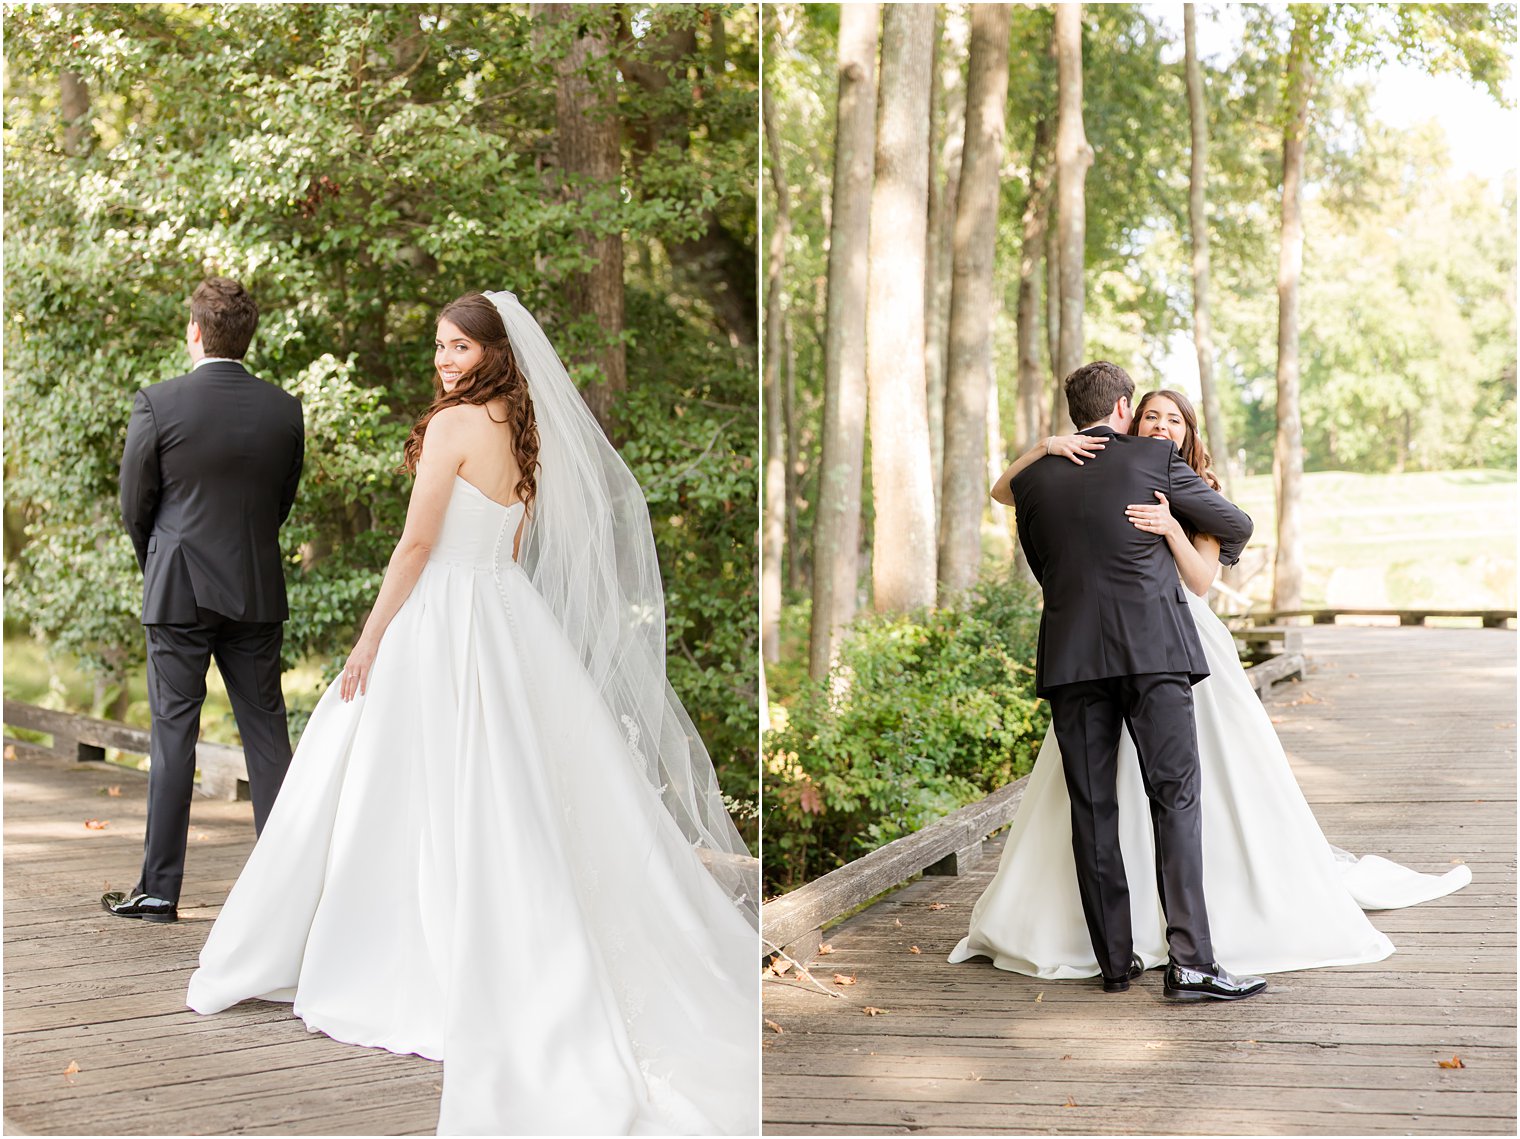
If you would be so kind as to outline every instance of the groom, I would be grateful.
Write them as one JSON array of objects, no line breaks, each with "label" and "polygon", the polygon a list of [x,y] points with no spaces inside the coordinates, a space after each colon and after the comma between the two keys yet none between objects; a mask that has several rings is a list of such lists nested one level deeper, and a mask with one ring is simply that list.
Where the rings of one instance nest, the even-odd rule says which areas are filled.
[{"label": "groom", "polygon": [[1235,564],[1252,531],[1251,519],[1207,485],[1166,441],[1125,435],[1132,418],[1133,382],[1121,368],[1103,361],[1083,365],[1064,381],[1070,416],[1082,433],[1103,438],[1106,447],[1079,466],[1063,458],[1042,458],[1011,480],[1020,543],[1045,596],[1037,656],[1037,693],[1049,700],[1069,791],[1080,898],[1106,992],[1123,992],[1144,967],[1132,950],[1130,897],[1119,842],[1116,778],[1121,727],[1129,727],[1152,812],[1158,890],[1166,918],[1170,958],[1162,991],[1173,999],[1241,999],[1266,988],[1260,977],[1233,978],[1214,961],[1203,889],[1198,755],[1190,686],[1209,674],[1175,562],[1163,537],[1133,527],[1124,510],[1130,504],[1153,504],[1164,493],[1173,515],[1195,531],[1219,539],[1221,564]]},{"label": "groom", "polygon": [[193,368],[188,374],[143,388],[136,395],[120,471],[122,517],[145,577],[142,622],[145,627],[152,731],[144,862],[135,888],[103,895],[101,904],[113,915],[156,922],[175,922],[184,866],[200,716],[209,661],[214,658],[228,690],[245,752],[256,830],[262,830],[291,759],[280,667],[283,624],[288,615],[278,530],[292,508],[304,460],[304,423],[299,399],[249,373],[241,363],[259,319],[256,304],[239,283],[215,276],[201,283],[191,296],[186,345]]}]

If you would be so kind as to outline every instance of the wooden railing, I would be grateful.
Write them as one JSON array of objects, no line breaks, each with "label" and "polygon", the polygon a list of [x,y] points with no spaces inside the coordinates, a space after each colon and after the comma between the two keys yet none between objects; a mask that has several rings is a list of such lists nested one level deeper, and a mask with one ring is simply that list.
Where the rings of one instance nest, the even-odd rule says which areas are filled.
[{"label": "wooden railing", "polygon": [[1322,608],[1272,609],[1250,612],[1243,617],[1259,625],[1271,625],[1290,618],[1310,618],[1314,624],[1334,624],[1339,616],[1358,617],[1396,617],[1401,626],[1421,626],[1431,619],[1447,619],[1480,620],[1483,628],[1506,628],[1517,619],[1517,610],[1483,609],[1467,609],[1463,610],[1424,608],[1395,609],[1320,607]]},{"label": "wooden railing", "polygon": [[[144,756],[149,754],[149,730],[116,722],[44,708],[5,698],[3,705],[4,726],[46,734],[52,737],[52,745],[30,745],[59,758],[79,762],[104,762],[107,748]],[[196,763],[200,773],[199,792],[205,797],[229,800],[248,798],[247,770],[243,752],[238,748],[202,741],[196,745]]]},{"label": "wooden railing", "polygon": [[[1013,821],[1027,786],[1027,775],[913,833],[897,839],[762,906],[763,958],[780,953],[804,964],[817,953],[823,927],[919,874],[956,876],[964,873],[981,858],[983,839]],[[1275,683],[1302,675],[1305,664],[1298,631],[1287,627],[1272,630],[1254,629],[1234,634],[1245,642],[1266,645],[1272,655],[1246,669],[1247,678],[1260,696]]]}]

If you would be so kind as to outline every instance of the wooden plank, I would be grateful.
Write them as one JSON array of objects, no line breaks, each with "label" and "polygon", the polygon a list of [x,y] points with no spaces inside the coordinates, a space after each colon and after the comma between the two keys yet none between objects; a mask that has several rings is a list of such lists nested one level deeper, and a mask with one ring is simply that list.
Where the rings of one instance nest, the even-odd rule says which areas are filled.
[{"label": "wooden plank", "polygon": [[[248,803],[196,799],[181,922],[163,927],[118,921],[100,911],[98,897],[105,884],[129,885],[140,861],[146,784],[28,750],[5,762],[5,970],[4,1077],[6,1131],[34,1134],[402,1134],[430,1132],[436,1122],[441,1070],[435,1062],[342,1044],[308,1031],[285,1004],[247,1002],[214,1016],[202,1017],[184,1007],[185,987],[212,919],[253,844]],[[90,832],[82,824],[89,817],[110,817],[110,829]],[[120,798],[100,794],[106,786],[120,786]],[[80,1071],[63,1076],[72,1061]]]}]

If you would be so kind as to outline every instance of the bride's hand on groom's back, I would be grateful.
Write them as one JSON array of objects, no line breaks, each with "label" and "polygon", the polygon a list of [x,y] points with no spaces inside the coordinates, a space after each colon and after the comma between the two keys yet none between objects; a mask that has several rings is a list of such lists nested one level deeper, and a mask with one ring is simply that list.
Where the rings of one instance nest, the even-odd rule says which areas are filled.
[{"label": "bride's hand on groom's back", "polygon": [[1126,516],[1133,525],[1143,531],[1164,536],[1171,534],[1175,530],[1180,532],[1180,527],[1170,511],[1168,499],[1163,492],[1155,491],[1155,496],[1160,502],[1147,504],[1131,504],[1126,507]]},{"label": "bride's hand on groom's back", "polygon": [[1080,434],[1053,436],[1047,440],[1046,449],[1047,454],[1066,458],[1078,465],[1084,465],[1083,460],[1092,457],[1105,448],[1107,442],[1100,436],[1093,436]]}]

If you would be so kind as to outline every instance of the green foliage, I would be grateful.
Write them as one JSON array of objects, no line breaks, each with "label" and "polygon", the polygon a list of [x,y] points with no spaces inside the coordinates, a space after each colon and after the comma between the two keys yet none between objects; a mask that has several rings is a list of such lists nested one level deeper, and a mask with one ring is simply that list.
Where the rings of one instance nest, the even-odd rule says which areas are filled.
[{"label": "green foliage", "polygon": [[[741,582],[753,578],[753,541],[734,539],[734,517],[753,503],[753,423],[738,417],[719,433],[705,406],[672,431],[668,411],[708,399],[740,405],[751,351],[717,322],[705,289],[673,269],[671,250],[721,229],[730,248],[752,247],[757,59],[755,16],[739,6],[666,10],[637,5],[585,9],[576,19],[606,22],[618,55],[592,78],[614,87],[631,138],[658,116],[666,149],[653,156],[627,144],[621,178],[575,199],[562,192],[555,166],[555,62],[568,46],[567,30],[531,17],[528,5],[200,5],[21,6],[6,11],[5,352],[8,616],[53,648],[114,677],[141,664],[140,577],[117,518],[117,468],[134,391],[184,370],[185,297],[204,274],[236,276],[258,299],[262,320],[247,360],[251,370],[302,396],[308,433],[306,469],[294,514],[282,533],[293,616],[285,638],[288,659],[342,657],[362,621],[404,517],[409,481],[395,472],[405,432],[431,395],[432,314],[460,293],[509,286],[535,311],[567,360],[604,333],[572,319],[570,278],[585,266],[585,233],[622,233],[627,255],[630,397],[622,413],[631,463],[647,486],[667,576],[673,683],[695,713],[733,794],[753,797],[754,713]],[[63,71],[86,84],[90,107],[72,142],[59,113]],[[659,65],[670,80],[658,98],[619,77],[618,71]],[[680,23],[693,52],[670,59],[663,35]],[[701,467],[681,446],[699,436],[714,446]]]},{"label": "green foliage", "polygon": [[773,713],[777,723],[765,740],[764,821],[766,889],[787,890],[921,827],[1028,772],[1048,726],[1048,709],[1034,694],[1033,661],[1038,631],[1037,597],[1027,585],[1011,580],[985,580],[960,606],[899,616],[869,617],[859,620],[844,641],[837,665],[826,682],[804,684],[790,705]]}]

